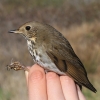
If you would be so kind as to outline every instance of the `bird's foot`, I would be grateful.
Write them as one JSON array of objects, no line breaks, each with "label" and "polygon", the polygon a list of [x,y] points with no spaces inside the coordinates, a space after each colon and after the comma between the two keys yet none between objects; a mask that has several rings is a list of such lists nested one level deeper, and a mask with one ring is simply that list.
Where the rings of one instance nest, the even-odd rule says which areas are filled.
[{"label": "bird's foot", "polygon": [[7,65],[7,70],[8,70],[12,69],[16,71],[21,70],[29,71],[29,69],[21,64],[21,63],[17,61],[15,62],[11,62],[11,64]]}]

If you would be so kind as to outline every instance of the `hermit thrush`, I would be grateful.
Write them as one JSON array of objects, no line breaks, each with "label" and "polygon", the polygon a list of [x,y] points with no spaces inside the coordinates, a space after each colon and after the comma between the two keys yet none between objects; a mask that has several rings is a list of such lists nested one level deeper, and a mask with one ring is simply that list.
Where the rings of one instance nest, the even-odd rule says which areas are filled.
[{"label": "hermit thrush", "polygon": [[59,32],[54,28],[51,26],[46,24],[33,21],[34,22],[25,23],[27,24],[22,25],[19,29],[10,31],[10,33],[15,33],[20,34],[25,37],[25,38],[27,41],[28,49],[35,63],[39,64],[42,67],[47,71],[52,71],[60,75],[67,75],[73,79],[78,85],[82,86],[82,85],[86,87],[91,90],[91,91],[96,92],[96,90],[93,86],[89,81],[87,75],[87,73],[84,67],[84,66],[73,50],[70,44],[66,38]]}]

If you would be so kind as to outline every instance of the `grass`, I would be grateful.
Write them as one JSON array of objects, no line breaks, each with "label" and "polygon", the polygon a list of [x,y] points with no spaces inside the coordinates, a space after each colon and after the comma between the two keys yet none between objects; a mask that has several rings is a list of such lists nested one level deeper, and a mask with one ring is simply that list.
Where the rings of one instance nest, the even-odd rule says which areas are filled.
[{"label": "grass", "polygon": [[0,100],[11,100],[12,96],[12,94],[11,93],[6,91],[6,94],[2,89],[1,87],[0,89]]},{"label": "grass", "polygon": [[[88,0],[87,1],[79,0],[74,0],[73,2],[69,0],[38,0],[29,0],[28,2],[24,0],[6,0],[1,2],[1,8],[2,6],[1,13],[1,17],[3,13],[5,16],[14,14],[13,15],[17,16],[18,15],[23,18],[23,15],[25,18],[25,16],[30,18],[31,15],[32,19],[38,20],[46,22],[51,23],[51,22],[56,23],[61,27],[69,26],[73,24],[83,24],[81,23],[85,21],[87,22],[91,22],[95,20],[96,19],[100,20],[100,2],[97,0],[88,2]],[[27,17],[26,19],[28,19]],[[16,14],[17,12],[17,15]]]},{"label": "grass", "polygon": [[34,7],[38,7],[51,6],[57,6],[55,7],[62,5],[62,3],[66,0],[40,0],[42,1],[38,0],[31,0],[27,2],[28,1],[23,0],[19,1],[21,0],[13,0],[15,1],[11,0],[7,0],[5,1],[8,5],[9,2],[11,5],[21,5],[21,6],[26,4],[30,4],[30,6]]}]

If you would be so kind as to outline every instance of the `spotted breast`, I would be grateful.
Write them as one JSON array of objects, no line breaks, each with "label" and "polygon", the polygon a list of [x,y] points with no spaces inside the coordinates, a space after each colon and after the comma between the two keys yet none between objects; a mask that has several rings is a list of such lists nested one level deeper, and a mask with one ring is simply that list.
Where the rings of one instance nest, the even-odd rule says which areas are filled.
[{"label": "spotted breast", "polygon": [[[44,69],[48,71],[52,71],[57,73],[61,75],[65,75],[65,73],[60,71],[52,61],[49,56],[48,56],[44,50],[41,49],[43,49],[42,46],[40,48],[39,46],[37,50],[35,43],[32,41],[27,40],[28,48],[28,49],[30,53],[33,58],[34,62],[38,64],[44,68]],[[43,51],[44,51],[44,52],[43,53]]]}]

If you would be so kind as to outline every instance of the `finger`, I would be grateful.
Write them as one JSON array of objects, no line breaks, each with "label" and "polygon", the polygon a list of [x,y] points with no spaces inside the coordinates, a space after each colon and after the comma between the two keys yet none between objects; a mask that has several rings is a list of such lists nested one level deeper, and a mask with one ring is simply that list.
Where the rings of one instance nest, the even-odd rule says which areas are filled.
[{"label": "finger", "polygon": [[61,83],[63,92],[66,100],[79,100],[78,95],[76,88],[76,86],[74,82],[70,77],[66,76],[60,76]]},{"label": "finger", "polygon": [[80,100],[86,100],[80,89],[78,85],[77,86],[78,93],[79,99]]},{"label": "finger", "polygon": [[29,100],[47,100],[46,87],[46,81],[45,76],[44,69],[39,66],[35,64],[36,65],[32,66],[29,72],[28,82],[29,94]]},{"label": "finger", "polygon": [[46,74],[47,86],[48,100],[65,100],[61,86],[60,80],[58,75],[56,73],[52,72],[49,72]]},{"label": "finger", "polygon": [[28,86],[28,73],[30,72],[26,71],[25,72],[26,80]]},{"label": "finger", "polygon": [[[28,85],[28,73],[30,73],[26,70],[25,69],[25,73],[27,85]],[[30,67],[26,67],[29,69],[30,71]]]}]

